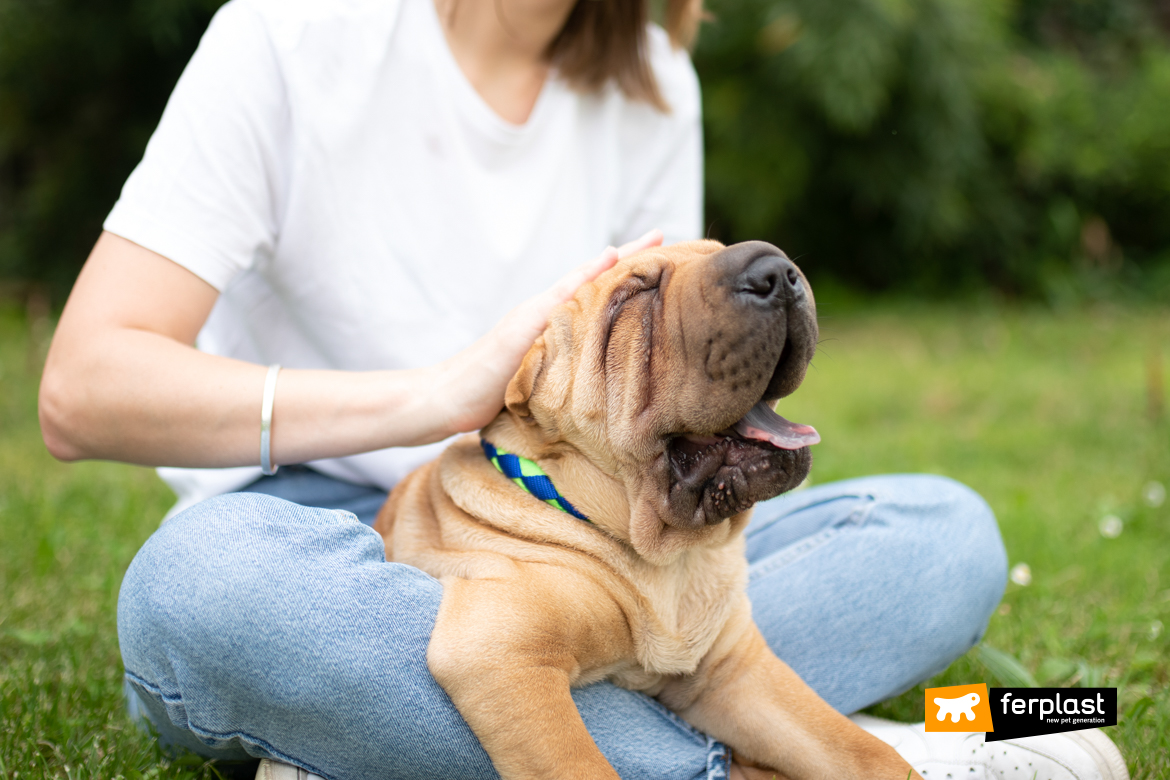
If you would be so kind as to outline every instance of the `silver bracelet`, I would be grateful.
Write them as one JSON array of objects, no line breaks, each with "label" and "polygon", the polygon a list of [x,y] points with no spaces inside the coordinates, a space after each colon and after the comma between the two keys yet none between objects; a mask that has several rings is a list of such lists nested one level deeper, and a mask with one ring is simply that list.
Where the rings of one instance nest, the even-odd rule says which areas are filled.
[{"label": "silver bracelet", "polygon": [[278,364],[272,364],[268,370],[264,387],[261,421],[260,465],[264,475],[274,475],[279,467],[272,464],[271,459],[270,445],[272,416],[277,378],[282,366]]}]

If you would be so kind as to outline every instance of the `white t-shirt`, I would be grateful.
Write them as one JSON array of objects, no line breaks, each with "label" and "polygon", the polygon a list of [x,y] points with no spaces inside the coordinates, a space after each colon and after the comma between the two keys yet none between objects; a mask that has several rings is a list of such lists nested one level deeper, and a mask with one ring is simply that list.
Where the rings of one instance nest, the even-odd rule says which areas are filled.
[{"label": "white t-shirt", "polygon": [[[288,368],[364,370],[414,368],[442,361],[481,336],[513,306],[550,285],[569,268],[658,226],[671,242],[701,235],[701,139],[698,83],[689,59],[655,26],[649,35],[651,64],[670,113],[625,98],[614,85],[590,96],[575,92],[553,75],[546,83],[527,124],[515,126],[496,115],[467,81],[446,44],[432,0],[232,0],[217,13],[177,86],[141,161],[104,224],[106,229],[171,259],[203,278],[222,293],[197,341],[200,350],[262,364],[279,363]],[[410,470],[436,455],[443,444],[384,450],[311,464],[337,478],[389,488]],[[181,498],[176,510],[258,478],[259,466],[228,469],[159,469]]]}]

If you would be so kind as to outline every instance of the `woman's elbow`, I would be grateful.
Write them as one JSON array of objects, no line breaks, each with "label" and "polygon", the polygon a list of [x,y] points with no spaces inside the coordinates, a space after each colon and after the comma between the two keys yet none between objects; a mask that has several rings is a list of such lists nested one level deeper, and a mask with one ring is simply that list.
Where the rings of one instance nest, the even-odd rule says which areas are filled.
[{"label": "woman's elbow", "polygon": [[77,433],[79,427],[77,422],[78,412],[76,394],[70,392],[71,384],[62,376],[62,372],[50,363],[43,374],[38,397],[38,414],[43,440],[50,454],[57,459],[66,462],[79,460],[87,456],[79,444]]}]

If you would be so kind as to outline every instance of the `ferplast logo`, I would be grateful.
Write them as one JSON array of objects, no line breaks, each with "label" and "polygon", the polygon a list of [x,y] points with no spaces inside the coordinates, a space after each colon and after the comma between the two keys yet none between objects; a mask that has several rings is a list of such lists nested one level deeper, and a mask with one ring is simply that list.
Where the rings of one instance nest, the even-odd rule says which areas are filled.
[{"label": "ferplast logo", "polygon": [[[1013,715],[1034,715],[1041,720],[1051,720],[1049,716],[1069,716],[1069,723],[1088,724],[1090,728],[1104,723],[1104,696],[1099,690],[1095,695],[1085,696],[1078,696],[1076,691],[1064,691],[1064,698],[1059,690],[1050,698],[1046,696],[1018,696],[1010,689],[1005,691],[1000,700],[1002,714],[1007,715],[1009,711]],[[1076,715],[1076,721],[1071,719]]]},{"label": "ferplast logo", "polygon": [[988,689],[985,683],[926,689],[926,705],[925,728],[927,732],[959,732],[994,731],[994,726],[990,709]]},{"label": "ferplast logo", "polygon": [[986,741],[990,742],[1021,737],[1064,732],[1117,725],[1117,688],[992,688],[979,684],[926,689],[925,730],[929,732],[986,732]]},{"label": "ferplast logo", "polygon": [[992,688],[990,692],[995,733],[987,735],[987,742],[1013,738],[1112,726],[1117,725],[1117,688]]}]

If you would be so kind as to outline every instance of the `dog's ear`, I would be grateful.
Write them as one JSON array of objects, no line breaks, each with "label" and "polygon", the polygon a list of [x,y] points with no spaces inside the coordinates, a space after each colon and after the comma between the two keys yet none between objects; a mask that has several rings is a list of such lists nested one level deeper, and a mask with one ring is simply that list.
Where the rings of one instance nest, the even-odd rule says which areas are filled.
[{"label": "dog's ear", "polygon": [[537,382],[544,366],[545,352],[544,335],[537,340],[524,358],[520,368],[506,387],[505,406],[512,413],[522,418],[527,418],[531,417],[529,402],[535,390]]}]

